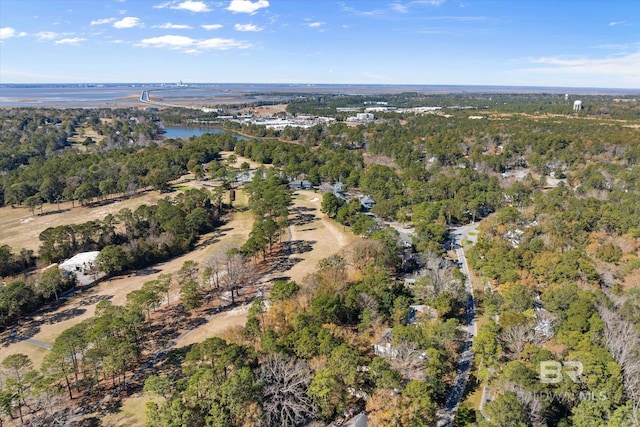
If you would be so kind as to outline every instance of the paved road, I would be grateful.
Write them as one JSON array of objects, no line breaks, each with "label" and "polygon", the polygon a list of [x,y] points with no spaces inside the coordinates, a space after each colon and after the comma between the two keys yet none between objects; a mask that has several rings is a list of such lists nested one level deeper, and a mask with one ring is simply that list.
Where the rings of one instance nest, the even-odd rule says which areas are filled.
[{"label": "paved road", "polygon": [[462,241],[469,240],[475,244],[477,234],[475,233],[476,225],[472,224],[453,229],[451,233],[453,238],[453,242],[462,271],[466,277],[464,285],[468,296],[465,304],[466,316],[466,336],[462,352],[458,360],[458,366],[456,378],[453,386],[447,395],[444,408],[438,411],[437,427],[451,427],[464,393],[470,374],[474,356],[472,345],[473,339],[477,334],[477,325],[475,304],[468,266],[462,245]]},{"label": "paved road", "polygon": [[26,338],[19,336],[18,335],[17,341],[21,341],[43,348],[49,350],[50,350],[54,347],[50,344],[42,341],[36,340],[30,338]]}]

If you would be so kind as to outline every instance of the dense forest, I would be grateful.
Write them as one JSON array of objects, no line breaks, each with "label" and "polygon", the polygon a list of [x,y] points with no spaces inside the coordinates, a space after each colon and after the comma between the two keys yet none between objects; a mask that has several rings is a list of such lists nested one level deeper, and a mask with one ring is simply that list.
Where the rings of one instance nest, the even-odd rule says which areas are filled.
[{"label": "dense forest", "polygon": [[[465,322],[465,277],[455,259],[450,232],[457,226],[480,223],[476,244],[464,241],[477,303],[478,333],[473,342],[473,367],[467,398],[458,410],[455,426],[640,426],[640,102],[606,96],[582,96],[585,109],[574,113],[562,94],[483,94],[445,95],[398,94],[373,97],[318,95],[298,99],[288,104],[288,113],[336,116],[339,122],[302,129],[269,130],[252,124],[241,131],[257,138],[237,140],[230,132],[182,140],[158,139],[158,118],[136,110],[4,110],[1,197],[5,206],[26,207],[34,216],[39,205],[63,200],[89,204],[148,190],[169,191],[175,179],[190,172],[194,178],[215,182],[217,191],[181,190],[177,196],[91,222],[43,230],[39,253],[0,246],[0,273],[9,279],[0,292],[4,327],[75,284],[45,270],[37,284],[11,277],[83,250],[100,250],[99,265],[111,275],[147,266],[192,249],[199,235],[218,226],[223,210],[222,191],[233,187],[250,165],[235,166],[219,157],[225,150],[271,168],[258,168],[245,188],[254,225],[246,243],[215,256],[206,266],[187,262],[179,272],[150,281],[128,295],[124,307],[103,302],[93,317],[60,334],[40,371],[19,354],[5,359],[0,408],[6,418],[52,420],[71,416],[46,403],[64,397],[70,401],[112,390],[147,363],[158,362],[144,384],[148,426],[323,425],[364,409],[372,426],[434,426],[454,382],[464,339],[461,327]],[[241,288],[256,285],[262,267],[282,253],[281,239],[288,222],[291,194],[287,182],[302,178],[316,185],[341,183],[344,189],[371,196],[377,203],[366,216],[357,200],[346,201],[330,192],[322,196],[322,212],[365,238],[319,262],[316,271],[300,283],[285,280],[272,283],[268,295],[253,299],[246,325],[229,339],[214,337],[158,358],[168,338],[163,336],[167,316],[184,323],[225,294],[235,303]],[[346,123],[335,107],[363,107],[377,101],[400,107],[442,106],[438,114],[380,112],[370,123]],[[396,231],[379,221],[412,225],[414,262],[410,266]],[[69,137],[81,126],[108,136],[100,142],[71,143]],[[196,110],[169,110],[157,114],[174,115],[174,123],[199,118]],[[182,302],[171,306],[167,291],[177,284]],[[242,125],[231,122],[222,126],[231,132]],[[413,283],[403,280],[408,271],[418,277]],[[414,306],[427,307],[416,318]]]}]

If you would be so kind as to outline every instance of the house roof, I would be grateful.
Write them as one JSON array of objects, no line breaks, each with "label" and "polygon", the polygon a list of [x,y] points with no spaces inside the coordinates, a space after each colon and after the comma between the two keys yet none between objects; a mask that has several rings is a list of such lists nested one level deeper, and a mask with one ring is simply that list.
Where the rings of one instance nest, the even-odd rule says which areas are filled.
[{"label": "house roof", "polygon": [[360,203],[363,204],[374,204],[376,203],[374,199],[372,197],[368,196],[364,196],[360,198]]}]

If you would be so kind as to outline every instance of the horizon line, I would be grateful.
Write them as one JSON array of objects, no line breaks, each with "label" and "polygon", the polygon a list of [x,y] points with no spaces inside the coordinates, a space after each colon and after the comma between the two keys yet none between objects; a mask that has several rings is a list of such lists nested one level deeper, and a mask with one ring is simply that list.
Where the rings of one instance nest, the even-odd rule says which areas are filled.
[{"label": "horizon line", "polygon": [[460,87],[531,88],[542,89],[546,88],[555,89],[595,89],[618,90],[640,91],[640,87],[589,86],[540,85],[524,84],[462,84],[454,83],[450,84],[444,83],[338,83],[306,82],[302,83],[290,82],[208,82],[204,81],[196,82],[190,82],[180,81],[180,84],[173,81],[162,81],[158,82],[144,81],[138,81],[104,82],[97,81],[93,82],[0,82],[0,86],[59,85],[76,85],[80,86],[87,85],[167,85],[171,87],[188,87],[192,85],[257,85],[290,86],[348,86],[383,87],[409,87],[413,86],[436,87]]}]

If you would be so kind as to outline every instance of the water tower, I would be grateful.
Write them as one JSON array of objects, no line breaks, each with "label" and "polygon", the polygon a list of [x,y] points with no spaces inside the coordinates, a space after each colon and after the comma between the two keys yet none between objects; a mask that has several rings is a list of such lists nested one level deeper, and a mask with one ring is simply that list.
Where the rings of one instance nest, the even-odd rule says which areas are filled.
[{"label": "water tower", "polygon": [[573,106],[573,111],[578,111],[582,110],[583,106],[582,105],[582,101],[580,100],[575,100]]}]

